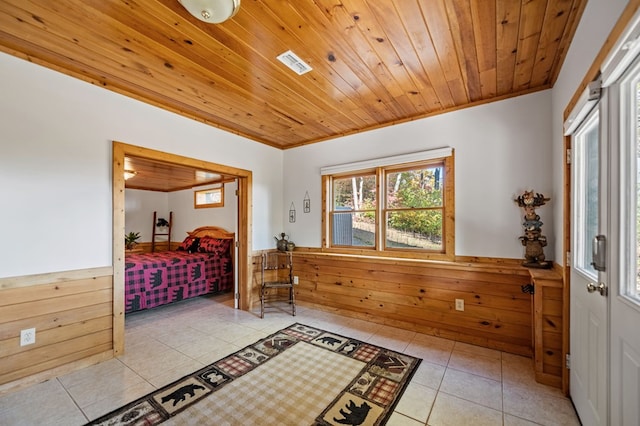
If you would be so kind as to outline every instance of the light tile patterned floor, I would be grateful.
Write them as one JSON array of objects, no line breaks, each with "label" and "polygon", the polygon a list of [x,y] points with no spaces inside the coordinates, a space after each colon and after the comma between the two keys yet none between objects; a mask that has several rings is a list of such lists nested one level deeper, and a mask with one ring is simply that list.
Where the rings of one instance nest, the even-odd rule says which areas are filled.
[{"label": "light tile patterned floor", "polygon": [[387,425],[457,425],[580,425],[571,403],[559,390],[536,383],[530,359],[497,351],[349,318],[300,306],[296,318],[285,312],[268,312],[262,320],[258,314],[234,310],[230,296],[196,298],[149,311],[129,315],[126,320],[125,355],[0,397],[0,424],[4,426],[23,425],[55,425],[66,426],[81,425],[252,343],[269,334],[297,322],[317,327],[419,357],[423,360]]}]

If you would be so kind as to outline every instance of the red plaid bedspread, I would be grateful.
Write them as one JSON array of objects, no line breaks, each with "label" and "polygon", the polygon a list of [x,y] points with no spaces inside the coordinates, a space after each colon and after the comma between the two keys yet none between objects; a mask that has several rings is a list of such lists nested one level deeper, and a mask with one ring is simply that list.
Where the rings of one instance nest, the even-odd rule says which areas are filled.
[{"label": "red plaid bedspread", "polygon": [[136,254],[127,255],[125,262],[125,312],[127,313],[150,308],[212,292],[219,292],[233,289],[233,268],[230,256],[222,256],[211,253],[191,253],[180,251],[168,251],[164,252]]}]

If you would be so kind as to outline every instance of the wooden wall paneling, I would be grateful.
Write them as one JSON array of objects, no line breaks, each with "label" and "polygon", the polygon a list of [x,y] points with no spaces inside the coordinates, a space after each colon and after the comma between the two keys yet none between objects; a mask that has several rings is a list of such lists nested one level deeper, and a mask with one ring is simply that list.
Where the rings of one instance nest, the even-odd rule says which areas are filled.
[{"label": "wooden wall paneling", "polygon": [[[37,375],[42,379],[52,377],[52,371],[69,371],[70,365],[77,363],[86,364],[88,358],[95,363],[113,356],[113,310],[112,275],[88,277],[90,270],[50,273],[48,283],[46,274],[30,277],[0,279],[0,298],[0,391],[19,386],[22,381],[31,381],[30,376]],[[36,328],[36,343],[20,347],[20,331],[27,328]],[[37,285],[21,285],[21,281]],[[62,277],[78,278],[66,280]],[[104,268],[97,268],[101,273]]]},{"label": "wooden wall paneling", "polygon": [[91,278],[75,280],[66,282],[64,286],[59,285],[59,283],[55,283],[38,285],[38,292],[23,291],[19,288],[6,289],[2,293],[3,297],[0,300],[0,307],[5,307],[22,303],[56,298],[75,294],[79,294],[97,291],[111,288],[111,284],[107,277],[93,277]]},{"label": "wooden wall paneling", "polygon": [[34,274],[32,275],[0,278],[0,290],[33,286],[36,285],[43,285],[53,283],[65,283],[71,281],[86,279],[92,279],[96,277],[109,276],[113,274],[113,267],[101,267],[51,273]]},{"label": "wooden wall paneling", "polygon": [[[155,250],[156,252],[172,250],[176,250],[179,246],[182,241],[186,238],[186,234],[183,238],[179,238],[179,241],[172,241],[170,244],[166,241],[155,241]],[[148,253],[152,252],[151,251],[152,242],[139,242],[135,247],[136,252]],[[175,238],[175,236],[172,237]]]},{"label": "wooden wall paneling", "polygon": [[459,291],[451,301],[439,301],[429,300],[428,296],[412,297],[393,295],[379,291],[353,291],[342,286],[318,286],[317,290],[307,293],[303,287],[298,292],[301,300],[306,296],[318,302],[329,304],[338,304],[365,312],[411,323],[427,325],[439,324],[443,327],[456,331],[466,330],[471,333],[480,333],[488,338],[494,338],[494,329],[499,329],[501,334],[507,334],[515,339],[525,333],[528,342],[531,325],[530,314],[512,311],[499,312],[496,308],[474,306],[466,303],[464,313],[453,310],[453,301],[457,298],[467,299],[469,295]]},{"label": "wooden wall paneling", "polygon": [[84,353],[82,358],[76,360],[72,360],[64,364],[52,367],[38,373],[34,373],[26,377],[3,384],[0,384],[0,397],[7,394],[15,392],[28,387],[45,381],[55,377],[59,377],[80,369],[88,367],[113,358],[113,350],[104,350],[94,355]]},{"label": "wooden wall paneling", "polygon": [[[297,301],[336,310],[339,314],[352,315],[375,322],[382,323],[530,356],[532,352],[532,337],[531,296],[521,292],[521,286],[530,283],[531,279],[526,269],[516,266],[494,264],[482,265],[457,264],[452,262],[423,262],[346,256],[294,251],[295,274],[299,276],[300,284],[296,287]],[[465,300],[465,312],[455,311],[455,301],[458,297]]]},{"label": "wooden wall paneling", "polygon": [[[112,300],[112,293],[111,289],[102,289],[87,293],[81,293],[47,299],[35,300],[31,302],[22,303],[4,306],[0,314],[0,323],[5,323],[24,316],[28,317],[48,314],[71,309],[84,307],[88,305],[98,304],[104,302],[108,302]],[[28,293],[28,291],[24,290],[22,291]],[[27,309],[31,311],[24,311]]]},{"label": "wooden wall paneling", "polygon": [[6,358],[6,364],[9,368],[4,372],[0,373],[0,384],[8,383],[75,361],[81,360],[90,356],[99,354],[105,352],[111,351],[112,347],[111,330],[110,330],[69,340],[49,347],[45,357],[38,353],[27,353],[27,356],[20,359],[16,356]]},{"label": "wooden wall paneling", "polygon": [[40,342],[39,332],[57,327],[62,328],[77,322],[89,321],[93,318],[99,318],[107,316],[111,317],[112,311],[112,303],[110,301],[102,303],[89,305],[83,307],[62,311],[55,312],[35,317],[21,318],[11,321],[2,324],[0,328],[0,341],[8,339],[12,337],[15,338],[20,337],[15,334],[15,330],[20,330],[34,327],[37,331],[38,335],[37,341]]}]

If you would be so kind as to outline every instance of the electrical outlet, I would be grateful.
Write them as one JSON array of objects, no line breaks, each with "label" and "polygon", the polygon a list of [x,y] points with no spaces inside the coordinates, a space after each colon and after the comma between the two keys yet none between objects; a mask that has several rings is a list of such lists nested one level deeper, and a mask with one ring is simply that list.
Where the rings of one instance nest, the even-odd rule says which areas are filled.
[{"label": "electrical outlet", "polygon": [[298,276],[294,276],[293,279],[293,284],[295,285],[299,284],[299,278]]},{"label": "electrical outlet", "polygon": [[36,340],[35,341],[36,335],[36,329],[34,328],[29,328],[31,329],[27,329],[21,330],[20,335],[20,346],[24,346],[32,344],[34,344]]},{"label": "electrical outlet", "polygon": [[464,299],[455,299],[455,309],[459,311],[464,311]]}]

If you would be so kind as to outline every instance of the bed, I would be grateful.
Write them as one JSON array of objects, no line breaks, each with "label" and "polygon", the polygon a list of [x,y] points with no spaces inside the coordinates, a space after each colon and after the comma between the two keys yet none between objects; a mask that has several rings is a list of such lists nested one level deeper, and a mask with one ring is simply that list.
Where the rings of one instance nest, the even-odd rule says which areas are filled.
[{"label": "bed", "polygon": [[139,311],[206,294],[233,291],[234,282],[233,253],[235,234],[214,226],[198,227],[189,233],[177,250],[152,253],[143,253],[127,254],[125,258],[125,313]]}]

